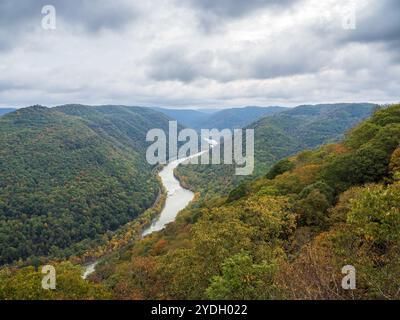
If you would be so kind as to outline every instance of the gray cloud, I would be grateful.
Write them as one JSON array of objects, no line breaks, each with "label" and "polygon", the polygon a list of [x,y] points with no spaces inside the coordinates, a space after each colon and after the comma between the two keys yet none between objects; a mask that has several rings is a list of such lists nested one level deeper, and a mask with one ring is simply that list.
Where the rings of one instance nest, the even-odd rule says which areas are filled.
[{"label": "gray cloud", "polygon": [[158,81],[171,81],[175,80],[183,82],[191,82],[200,78],[210,78],[212,71],[212,62],[214,59],[214,54],[210,51],[201,51],[191,55],[185,47],[168,47],[154,53],[147,61],[149,66],[148,73],[151,78]]},{"label": "gray cloud", "polygon": [[[358,12],[357,31],[341,30],[341,9],[349,0],[287,0],[279,1],[249,0],[195,1],[161,0],[138,1],[124,0],[75,0],[0,0],[0,106],[41,104],[52,105],[74,102],[88,104],[114,104],[184,106],[225,106],[316,103],[321,102],[358,101],[390,102],[398,100],[400,70],[398,49],[399,23],[397,17],[400,2],[393,0],[357,0],[361,4],[372,4]],[[40,29],[41,9],[44,4],[52,4],[57,8],[58,23],[55,33]],[[317,23],[321,13],[331,9],[335,20],[323,25]],[[214,32],[206,32],[198,27],[202,24]]]},{"label": "gray cloud", "polygon": [[41,12],[44,5],[53,5],[57,11],[57,15],[67,23],[72,24],[76,23],[83,26],[89,31],[97,31],[102,28],[119,29],[132,20],[136,14],[131,5],[124,1],[120,1],[115,5],[110,4],[110,1],[102,0],[93,1],[89,0],[76,0],[72,1],[58,0],[2,0],[0,3],[0,26],[7,27],[27,25],[31,26],[34,21],[39,26],[42,17]]},{"label": "gray cloud", "polygon": [[305,74],[315,72],[326,66],[326,62],[333,54],[311,38],[307,39],[302,36],[301,40],[296,40],[286,43],[277,39],[276,46],[268,46],[265,42],[248,43],[239,49],[233,50],[228,49],[210,50],[197,50],[193,51],[189,48],[172,46],[164,48],[158,51],[147,60],[149,77],[157,81],[177,81],[188,83],[202,79],[216,80],[220,82],[225,82],[250,79],[266,79]]},{"label": "gray cloud", "polygon": [[247,0],[243,1],[233,0],[189,0],[189,3],[195,8],[199,9],[205,13],[212,14],[219,16],[232,17],[237,17],[245,15],[253,11],[261,9],[267,7],[274,8],[287,6],[301,1],[297,0]]},{"label": "gray cloud", "polygon": [[392,52],[396,58],[400,61],[400,1],[396,0],[381,0],[370,6],[365,7],[363,11],[357,12],[357,29],[343,37],[345,41],[356,42],[370,44],[384,44],[388,50]]},{"label": "gray cloud", "polygon": [[192,9],[196,11],[199,19],[199,25],[203,31],[208,32],[218,30],[228,20],[242,17],[260,10],[269,9],[281,9],[288,8],[295,4],[302,2],[302,0],[190,0],[185,3]]},{"label": "gray cloud", "polygon": [[72,28],[80,27],[87,32],[95,33],[103,29],[108,29],[119,30],[132,21],[137,17],[137,13],[132,5],[125,1],[118,1],[118,5],[106,0],[97,0],[96,2],[89,0],[76,0],[72,1],[58,0],[0,0],[0,49],[6,49],[17,44],[19,37],[28,35],[41,27],[41,21],[43,17],[41,11],[44,5],[52,5],[56,8],[58,23],[58,28],[64,28],[68,26]]}]

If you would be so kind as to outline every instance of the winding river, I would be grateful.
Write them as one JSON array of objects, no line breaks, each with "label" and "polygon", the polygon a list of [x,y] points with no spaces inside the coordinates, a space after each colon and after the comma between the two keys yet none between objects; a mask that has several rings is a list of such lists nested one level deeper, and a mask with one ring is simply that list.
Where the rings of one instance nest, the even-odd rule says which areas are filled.
[{"label": "winding river", "polygon": [[[182,163],[188,160],[199,157],[209,150],[207,149],[188,157],[172,161],[166,166],[163,169],[159,174],[159,176],[167,192],[167,197],[165,205],[159,217],[147,228],[143,231],[142,236],[144,237],[154,232],[164,229],[167,224],[174,221],[178,213],[186,207],[194,199],[194,193],[191,191],[182,187],[179,181],[174,177],[174,170]],[[217,143],[213,140],[206,140],[210,147],[213,148]]]},{"label": "winding river", "polygon": [[[182,187],[179,181],[174,177],[174,170],[182,163],[188,160],[199,157],[204,153],[209,152],[209,148],[214,148],[218,144],[215,140],[205,139],[209,147],[205,150],[187,157],[172,161],[168,164],[160,171],[159,176],[167,193],[165,205],[159,217],[153,221],[153,223],[142,232],[142,237],[147,236],[154,232],[164,229],[167,224],[174,221],[178,213],[188,206],[194,197],[194,193],[191,191]],[[96,261],[86,266],[82,278],[85,279],[95,271],[96,266],[100,261]]]}]

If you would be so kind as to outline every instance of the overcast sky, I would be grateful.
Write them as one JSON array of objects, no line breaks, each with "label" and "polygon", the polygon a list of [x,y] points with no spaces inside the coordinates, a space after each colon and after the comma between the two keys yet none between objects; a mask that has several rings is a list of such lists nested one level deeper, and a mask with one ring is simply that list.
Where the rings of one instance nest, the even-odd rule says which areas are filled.
[{"label": "overcast sky", "polygon": [[[39,104],[51,106],[68,103],[97,104],[117,104],[176,107],[214,107],[256,105],[275,105],[292,106],[305,103],[346,102],[399,102],[400,87],[400,0],[394,0],[150,0],[146,1],[118,0],[0,0],[0,106],[5,107]],[[46,30],[42,28],[43,5],[53,5],[56,10],[56,30]]]}]

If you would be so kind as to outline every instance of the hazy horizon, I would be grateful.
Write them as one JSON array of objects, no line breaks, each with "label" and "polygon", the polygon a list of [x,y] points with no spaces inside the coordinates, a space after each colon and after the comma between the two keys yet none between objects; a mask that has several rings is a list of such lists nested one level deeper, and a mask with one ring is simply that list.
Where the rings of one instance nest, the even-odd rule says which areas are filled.
[{"label": "hazy horizon", "polygon": [[324,105],[347,104],[366,104],[389,105],[398,103],[398,101],[388,102],[382,102],[382,103],[366,101],[346,102],[333,102],[311,103],[305,103],[293,105],[253,105],[231,106],[217,106],[213,107],[201,106],[189,106],[185,107],[169,106],[145,105],[125,104],[95,104],[73,103],[69,103],[53,105],[48,106],[38,103],[30,105],[24,106],[0,106],[0,109],[18,109],[27,108],[35,106],[41,106],[51,108],[67,105],[82,105],[91,107],[106,106],[114,107],[117,106],[136,107],[145,108],[160,109],[175,110],[210,111],[216,111],[232,109],[251,108],[272,108],[276,107],[285,108],[294,108],[305,105],[310,106]]}]

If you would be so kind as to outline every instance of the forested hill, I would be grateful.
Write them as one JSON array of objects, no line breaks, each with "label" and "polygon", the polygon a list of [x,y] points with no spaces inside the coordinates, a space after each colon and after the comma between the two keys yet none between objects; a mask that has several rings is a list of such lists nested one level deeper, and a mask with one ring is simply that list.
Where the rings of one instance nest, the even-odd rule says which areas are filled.
[{"label": "forested hill", "polygon": [[153,204],[159,192],[159,186],[155,174],[145,160],[145,136],[148,130],[155,127],[168,130],[168,117],[149,109],[113,106],[91,107],[76,105],[69,105],[56,108],[48,108],[37,106],[18,110],[0,118],[0,264],[11,263],[18,260],[41,256],[64,257],[84,250],[92,240],[99,238],[102,234],[112,231],[136,217]]},{"label": "forested hill", "polygon": [[[379,106],[362,102],[361,104],[341,104],[307,105],[290,109],[265,117],[246,127],[255,130],[255,169],[253,177],[263,174],[277,161],[283,158],[305,149],[312,149],[324,143],[338,141],[343,138],[345,132],[369,116]],[[184,182],[194,189],[210,195],[227,192],[231,186],[239,184],[243,177],[234,176],[234,165],[186,165],[178,167],[178,172]]]},{"label": "forested hill", "polygon": [[[400,104],[377,109],[371,118],[364,121],[349,131],[342,142],[323,145],[311,151],[306,150],[275,163],[270,170],[260,177],[231,190],[228,195],[203,202],[198,208],[190,207],[180,213],[175,222],[170,224],[163,230],[136,241],[105,258],[96,268],[96,273],[87,281],[80,278],[81,269],[68,262],[54,262],[57,269],[57,290],[40,290],[41,273],[32,267],[0,269],[0,299],[7,299],[95,299],[233,299],[237,300],[260,299],[399,299],[400,229]],[[341,284],[343,278],[342,269],[346,264],[356,268],[357,290],[343,290]],[[59,112],[50,115],[41,108],[29,110],[36,122],[45,123],[51,120],[50,133],[58,128],[54,115],[60,116]],[[33,233],[46,235],[47,229],[41,231],[36,224]],[[24,226],[11,224],[15,233]],[[78,119],[66,117],[76,125]],[[20,218],[30,226],[28,217]],[[52,203],[59,198],[52,197],[47,200]],[[35,135],[36,140],[43,139],[43,135]],[[57,231],[64,236],[62,226]],[[16,243],[9,240],[10,247]],[[31,133],[32,127],[26,126]]]},{"label": "forested hill", "polygon": [[253,128],[261,132],[262,129],[269,127],[275,127],[281,130],[286,134],[293,138],[297,138],[301,144],[300,148],[319,145],[324,143],[328,140],[334,140],[338,141],[344,137],[344,133],[350,128],[371,115],[371,114],[378,106],[374,104],[365,103],[361,104],[334,104],[310,105],[299,106],[295,108],[287,110],[272,116],[263,118],[248,127]]},{"label": "forested hill", "polygon": [[[324,145],[312,151],[305,151],[276,163],[268,173],[257,180],[253,180],[230,192],[229,196],[215,199],[204,203],[201,207],[184,210],[164,231],[153,234],[98,267],[95,279],[111,290],[115,298],[154,299],[231,299],[235,300],[270,299],[399,299],[400,253],[400,104],[377,110],[372,117],[349,131],[342,143]],[[356,272],[356,290],[343,290],[341,285],[343,277],[342,268],[347,265],[355,266]]]},{"label": "forested hill", "polygon": [[145,156],[145,151],[148,145],[146,141],[146,135],[149,130],[156,128],[162,129],[168,133],[168,122],[172,119],[163,114],[149,108],[120,106],[112,105],[97,106],[95,107],[79,105],[64,105],[53,109],[67,115],[76,116],[84,120],[87,125],[102,137],[120,146],[131,147],[141,156]]}]

